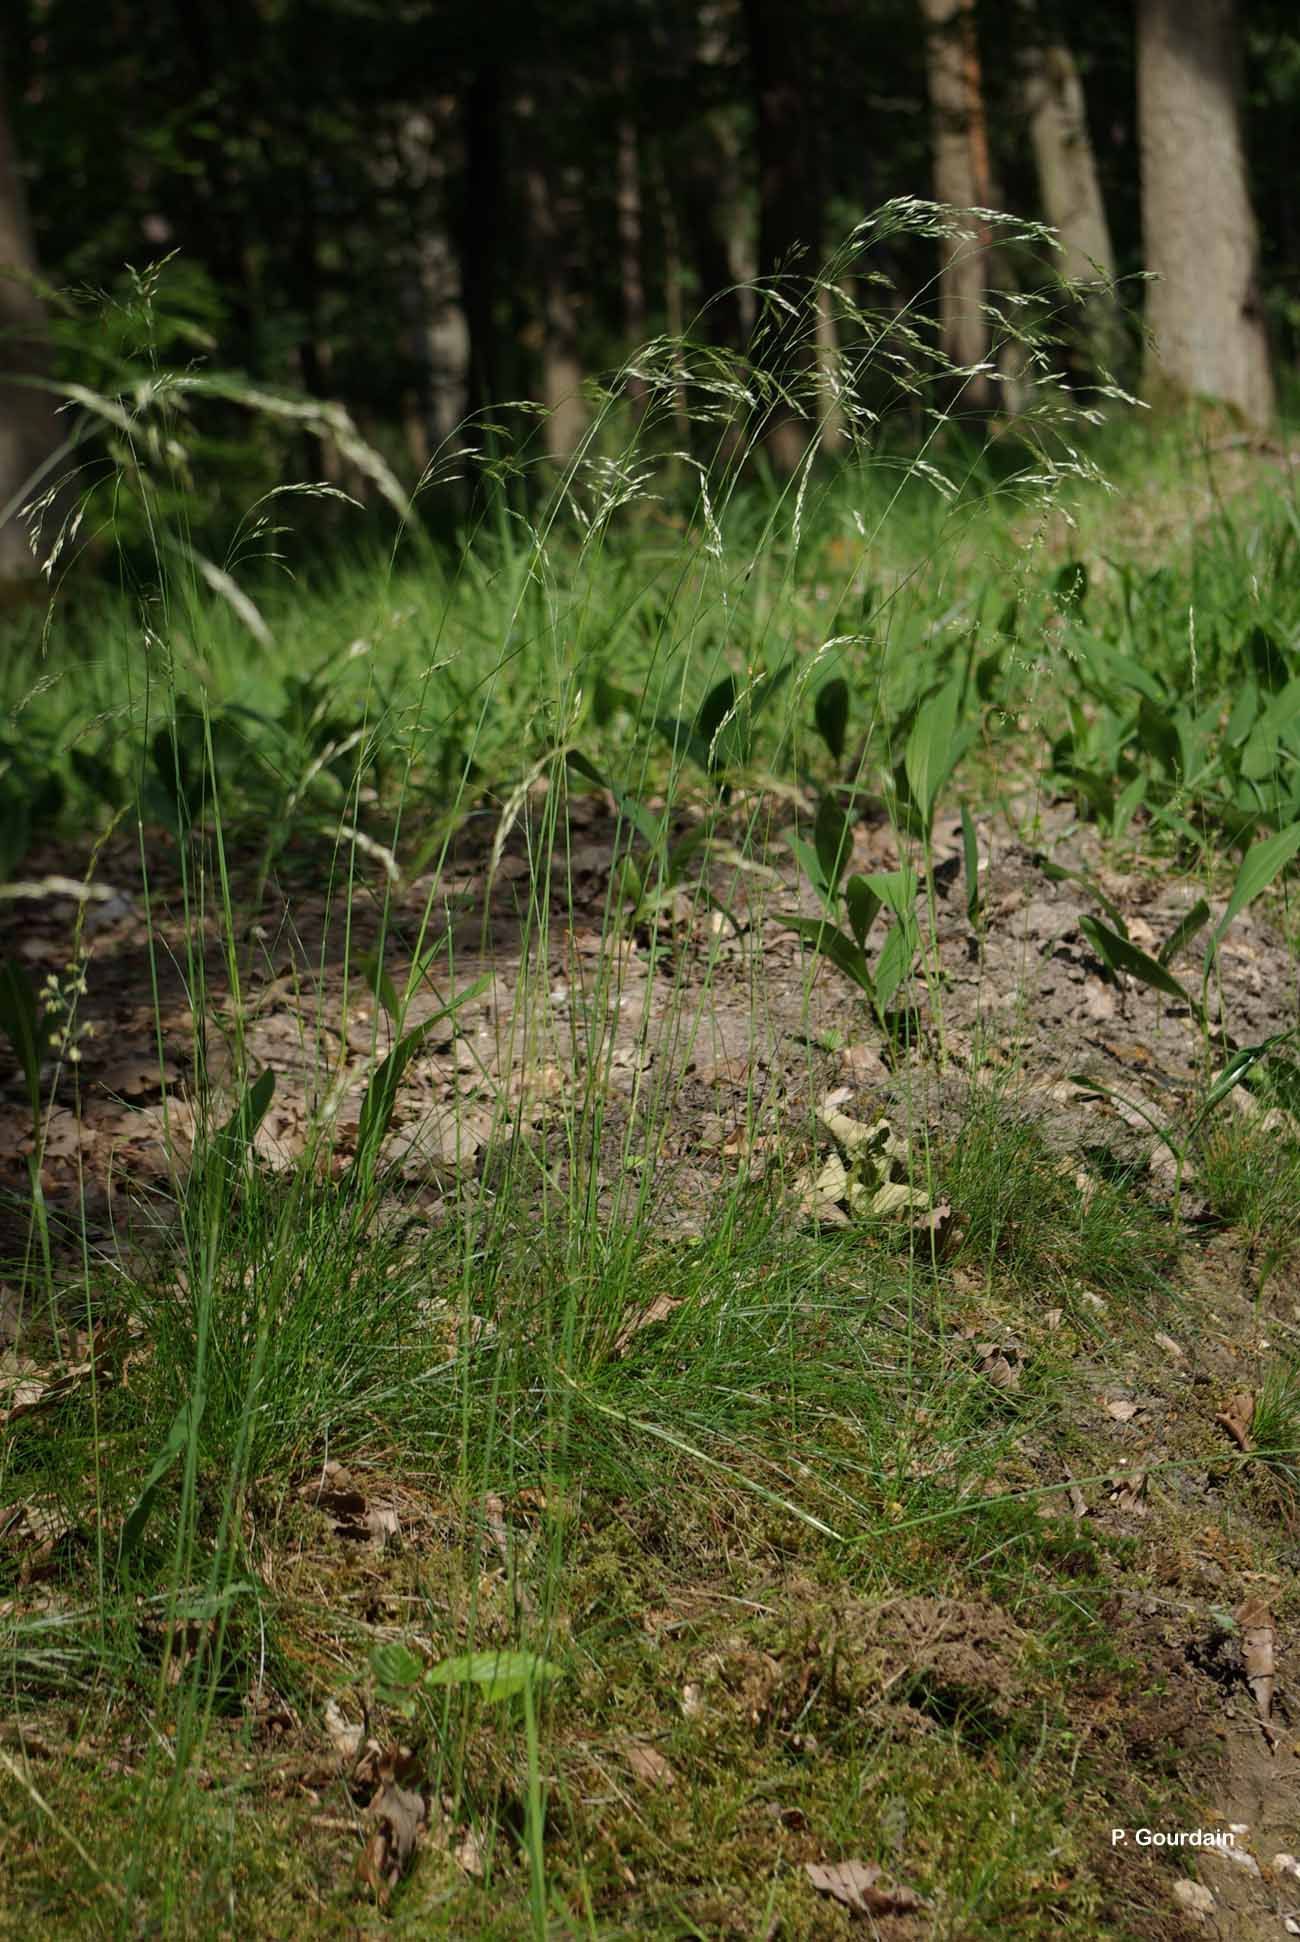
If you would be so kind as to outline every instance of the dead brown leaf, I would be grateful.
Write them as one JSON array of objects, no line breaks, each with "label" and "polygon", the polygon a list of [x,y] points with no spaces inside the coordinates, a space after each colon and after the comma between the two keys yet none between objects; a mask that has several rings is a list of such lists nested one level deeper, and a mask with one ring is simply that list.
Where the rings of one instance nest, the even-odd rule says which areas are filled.
[{"label": "dead brown leaf", "polygon": [[1118,1475],[1110,1480],[1108,1486],[1109,1501],[1114,1509],[1133,1516],[1144,1517],[1149,1513],[1148,1493],[1149,1481],[1146,1472],[1135,1470],[1130,1473]]},{"label": "dead brown leaf", "polygon": [[879,1864],[856,1860],[826,1864],[805,1863],[805,1871],[814,1888],[829,1896],[856,1914],[867,1916],[909,1912],[925,1906],[924,1899],[913,1890],[890,1882]]},{"label": "dead brown leaf", "polygon": [[1013,1390],[1019,1387],[1021,1378],[1021,1360],[1019,1350],[1013,1345],[1000,1345],[986,1341],[976,1347],[976,1370],[996,1388]]},{"label": "dead brown leaf", "polygon": [[647,1785],[663,1787],[669,1787],[676,1783],[676,1775],[669,1761],[653,1747],[643,1743],[632,1743],[625,1751],[626,1762],[635,1779]]},{"label": "dead brown leaf", "polygon": [[1215,1422],[1224,1429],[1244,1454],[1250,1454],[1254,1447],[1250,1432],[1254,1411],[1254,1397],[1248,1392],[1239,1392],[1230,1397],[1224,1409],[1216,1413]]},{"label": "dead brown leaf", "polygon": [[1236,1618],[1242,1632],[1242,1667],[1253,1694],[1261,1723],[1269,1725],[1275,1681],[1276,1635],[1272,1614],[1263,1598],[1252,1598],[1245,1601],[1237,1611]]},{"label": "dead brown leaf", "polygon": [[618,1356],[624,1355],[637,1335],[643,1330],[667,1320],[682,1304],[682,1300],[660,1293],[642,1310],[628,1317],[615,1340],[614,1353]]},{"label": "dead brown leaf", "polygon": [[365,1724],[353,1724],[347,1721],[335,1699],[331,1698],[326,1703],[323,1714],[323,1722],[326,1733],[341,1763],[346,1767],[352,1767],[357,1760],[365,1739]]},{"label": "dead brown leaf", "polygon": [[348,1541],[365,1543],[375,1550],[382,1550],[400,1534],[400,1523],[393,1506],[373,1503],[359,1487],[352,1473],[343,1465],[331,1460],[325,1463],[319,1476],[300,1487],[300,1495],[328,1518],[336,1535]]},{"label": "dead brown leaf", "polygon": [[422,1794],[404,1783],[416,1777],[415,1762],[407,1749],[396,1748],[380,1756],[378,1787],[365,1812],[375,1824],[356,1865],[359,1878],[374,1894],[381,1908],[386,1906],[392,1891],[410,1864],[427,1811]]},{"label": "dead brown leaf", "polygon": [[81,1359],[61,1367],[41,1367],[28,1359],[9,1356],[0,1360],[0,1398],[6,1399],[0,1410],[0,1429],[34,1411],[53,1407],[68,1397],[93,1374],[104,1385],[111,1383],[117,1373],[114,1356],[121,1338],[101,1324],[87,1343],[82,1335],[78,1339],[88,1350]]},{"label": "dead brown leaf", "polygon": [[966,1225],[964,1217],[956,1213],[948,1201],[942,1200],[918,1218],[913,1224],[919,1232],[931,1234],[933,1255],[938,1261],[949,1257],[955,1250],[962,1238]]},{"label": "dead brown leaf", "polygon": [[109,1093],[126,1097],[138,1097],[148,1093],[158,1093],[163,1086],[176,1084],[180,1078],[179,1070],[169,1058],[164,1058],[160,1064],[157,1058],[147,1056],[119,1059],[98,1075],[99,1084]]},{"label": "dead brown leaf", "polygon": [[482,1839],[474,1828],[468,1828],[463,1836],[452,1849],[452,1857],[467,1875],[480,1880],[486,1872],[486,1858]]}]

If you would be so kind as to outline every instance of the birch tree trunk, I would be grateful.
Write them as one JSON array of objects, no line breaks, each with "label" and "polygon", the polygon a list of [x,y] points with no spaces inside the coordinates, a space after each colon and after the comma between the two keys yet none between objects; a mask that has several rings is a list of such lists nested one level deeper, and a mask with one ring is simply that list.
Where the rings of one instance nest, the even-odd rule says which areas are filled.
[{"label": "birch tree trunk", "polygon": [[1233,0],[1138,0],[1138,94],[1145,266],[1160,279],[1149,287],[1146,318],[1155,342],[1147,370],[1148,388],[1177,396],[1214,398],[1234,408],[1248,422],[1264,426],[1272,420],[1275,402],[1266,331],[1258,283],[1258,242],[1246,170],[1239,105],[1236,24]]}]

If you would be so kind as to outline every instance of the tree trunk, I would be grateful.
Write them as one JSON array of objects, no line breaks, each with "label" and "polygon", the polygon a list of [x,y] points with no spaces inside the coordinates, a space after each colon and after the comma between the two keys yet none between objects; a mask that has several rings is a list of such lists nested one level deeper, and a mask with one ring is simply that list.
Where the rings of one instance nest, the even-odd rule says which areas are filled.
[{"label": "tree trunk", "polygon": [[[817,157],[818,125],[810,98],[807,45],[809,27],[806,10],[789,0],[744,0],[755,103],[759,198],[758,270],[761,277],[771,278],[793,269],[801,276],[805,293],[820,266],[821,218]],[[815,353],[815,324],[809,306],[791,291],[800,314],[775,329],[766,353],[772,369],[796,391],[802,388]],[[769,418],[767,437],[769,452],[777,469],[791,473],[803,459],[809,433],[807,422],[790,404],[780,403]]]},{"label": "tree trunk", "polygon": [[820,385],[820,427],[823,449],[833,456],[843,454],[846,427],[841,395],[843,365],[839,353],[833,293],[823,284],[817,292],[816,333],[816,351]]},{"label": "tree trunk", "polygon": [[[990,348],[990,327],[985,311],[991,243],[987,222],[973,211],[990,206],[990,168],[973,0],[919,0],[926,27],[926,60],[931,109],[935,200],[951,206],[969,238],[946,238],[941,246],[940,347],[948,360],[963,371],[987,362]],[[990,403],[989,377],[982,372],[961,382],[961,400],[980,410]]]},{"label": "tree trunk", "polygon": [[[61,437],[50,394],[17,380],[41,376],[47,371],[48,337],[44,307],[33,285],[37,270],[24,189],[8,118],[3,75],[0,71],[0,580],[33,576],[39,570],[23,522],[16,516],[31,490],[37,489],[37,474],[58,449]],[[45,531],[45,552],[54,535]]]},{"label": "tree trunk", "polygon": [[529,215],[535,272],[534,283],[541,300],[540,343],[542,362],[541,401],[545,408],[543,433],[547,455],[559,464],[567,461],[579,447],[587,425],[587,410],[580,393],[583,371],[578,357],[576,311],[567,260],[565,226],[558,208],[550,158],[543,151],[544,134],[531,101],[520,102],[520,116],[531,124],[525,146],[524,188]]},{"label": "tree trunk", "polygon": [[1138,0],[1138,95],[1145,265],[1159,280],[1149,287],[1146,318],[1155,342],[1146,373],[1149,388],[1182,397],[1209,396],[1230,405],[1248,422],[1265,426],[1274,414],[1274,392],[1258,280],[1258,243],[1247,178],[1238,95],[1238,57],[1234,0]]},{"label": "tree trunk", "polygon": [[[642,261],[642,203],[639,141],[636,120],[628,111],[619,117],[617,131],[616,208],[623,318],[623,326],[630,348],[638,346],[645,337],[646,310]],[[621,79],[620,92],[626,93],[628,82],[625,70]]]},{"label": "tree trunk", "polygon": [[471,414],[484,409],[498,397],[498,360],[496,340],[497,239],[501,224],[502,146],[502,87],[500,69],[490,65],[479,68],[472,77],[462,104],[464,160],[463,196],[458,241],[463,306],[469,335],[469,364],[466,407]]},{"label": "tree trunk", "polygon": [[1092,286],[1082,306],[1083,348],[1093,365],[1110,368],[1121,344],[1118,302],[1112,287],[1096,288],[1099,279],[1113,287],[1115,260],[1088,124],[1082,82],[1071,51],[1060,34],[1045,32],[1038,18],[1037,0],[1021,0],[1025,29],[1023,60],[1026,104],[1044,219],[1057,233],[1062,246],[1061,270],[1071,282]]}]

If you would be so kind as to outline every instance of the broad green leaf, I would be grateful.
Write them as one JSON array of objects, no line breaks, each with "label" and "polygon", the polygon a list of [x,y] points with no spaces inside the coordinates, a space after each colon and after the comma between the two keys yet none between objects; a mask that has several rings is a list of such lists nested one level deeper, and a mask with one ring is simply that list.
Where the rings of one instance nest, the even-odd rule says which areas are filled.
[{"label": "broad green leaf", "polygon": [[399,1017],[400,1005],[397,993],[379,952],[375,951],[362,956],[359,967],[365,981],[390,1019],[395,1020]]},{"label": "broad green leaf", "polygon": [[838,763],[844,755],[849,707],[849,689],[847,681],[842,677],[836,676],[824,683],[816,695],[814,706],[815,724],[833,759]]},{"label": "broad green leaf", "polygon": [[959,682],[951,679],[941,689],[927,697],[918,710],[904,751],[904,768],[911,794],[919,808],[925,828],[929,829],[938,796],[954,767],[959,753],[958,736]]},{"label": "broad green leaf", "polygon": [[251,1142],[269,1106],[275,1087],[275,1071],[267,1067],[247,1086],[235,1110],[216,1136],[221,1147],[236,1156]]},{"label": "broad green leaf", "polygon": [[1138,737],[1143,750],[1171,774],[1179,774],[1182,764],[1182,748],[1174,719],[1163,702],[1153,702],[1144,695],[1138,712]]},{"label": "broad green leaf", "polygon": [[1042,853],[1037,853],[1033,860],[1047,878],[1053,882],[1070,881],[1080,885],[1098,902],[1121,935],[1127,936],[1127,926],[1123,914],[1089,874],[1060,865]]},{"label": "broad green leaf", "polygon": [[803,874],[822,902],[830,909],[832,905],[831,893],[823,875],[821,861],[817,851],[806,839],[792,832],[786,836],[785,841],[796,859]]},{"label": "broad green leaf", "polygon": [[384,1692],[401,1692],[417,1687],[426,1676],[424,1660],[409,1647],[399,1642],[391,1642],[375,1646],[370,1653],[370,1667],[377,1686]]},{"label": "broad green leaf", "polygon": [[10,959],[0,965],[0,1026],[9,1042],[23,1077],[34,1121],[40,1118],[41,1023],[34,987],[26,971],[17,961]]},{"label": "broad green leaf", "polygon": [[1002,669],[1002,655],[1000,651],[995,651],[982,659],[977,666],[975,676],[975,687],[978,698],[982,703],[987,704],[991,701],[998,690]]},{"label": "broad green leaf", "polygon": [[698,710],[693,729],[695,740],[707,750],[704,766],[711,772],[730,767],[745,759],[748,753],[750,706],[748,698],[741,695],[735,676],[728,674],[714,685]]},{"label": "broad green leaf", "polygon": [[1300,713],[1300,674],[1287,682],[1263,712],[1255,726],[1255,732],[1267,732],[1275,736],[1280,734]]},{"label": "broad green leaf", "polygon": [[126,793],[123,781],[109,763],[100,756],[89,751],[74,748],[69,751],[69,761],[74,773],[85,788],[114,810],[122,806]]},{"label": "broad green leaf", "polygon": [[874,996],[874,985],[865,955],[861,948],[829,921],[809,918],[789,913],[775,913],[777,921],[796,931],[808,940],[819,955],[824,955],[869,996]]},{"label": "broad green leaf", "polygon": [[161,1484],[187,1448],[200,1423],[205,1405],[204,1393],[200,1391],[181,1407],[174,1419],[162,1449],[154,1461],[133,1506],[124,1523],[119,1544],[120,1556],[125,1557],[135,1548],[146,1528],[155,1508]]},{"label": "broad green leaf", "polygon": [[1063,612],[1072,609],[1076,611],[1081,609],[1086,599],[1089,583],[1088,567],[1081,561],[1072,560],[1065,563],[1055,575],[1052,588],[1052,597],[1059,610]]},{"label": "broad green leaf", "polygon": [[1242,644],[1241,653],[1262,685],[1273,690],[1280,689],[1287,679],[1287,661],[1285,653],[1273,634],[1264,626],[1256,624],[1249,632]]},{"label": "broad green leaf", "polygon": [[699,707],[693,727],[694,735],[707,746],[712,741],[726,717],[736,704],[738,691],[735,675],[727,674],[715,684]]},{"label": "broad green leaf", "polygon": [[822,795],[817,808],[814,829],[815,846],[824,881],[832,897],[852,851],[851,821],[830,793]]},{"label": "broad green leaf", "polygon": [[849,877],[844,887],[844,899],[852,931],[859,947],[865,951],[867,937],[878,913],[883,907],[883,901],[872,889],[864,877],[856,874]]},{"label": "broad green leaf", "polygon": [[625,853],[616,863],[612,876],[612,886],[617,903],[631,906],[634,912],[640,909],[645,893],[645,883],[634,856]]},{"label": "broad green leaf", "polygon": [[1119,837],[1124,834],[1133,816],[1145,800],[1150,784],[1149,776],[1139,774],[1132,779],[1115,800],[1111,819],[1114,836]]},{"label": "broad green leaf", "polygon": [[1176,1142],[1173,1128],[1159,1122],[1143,1104],[1115,1091],[1085,1074],[1073,1073],[1068,1076],[1071,1083],[1093,1096],[1106,1098],[1129,1110],[1142,1120],[1168,1149],[1178,1157],[1180,1149]]},{"label": "broad green leaf", "polygon": [[1159,681],[1142,663],[1127,655],[1103,649],[1099,645],[1092,648],[1093,658],[1107,673],[1124,686],[1133,688],[1157,708],[1168,708],[1169,697]]},{"label": "broad green leaf", "polygon": [[355,1151],[348,1178],[354,1182],[369,1177],[388,1131],[396,1104],[398,1089],[406,1068],[431,1034],[444,1020],[487,988],[491,981],[491,972],[485,974],[401,1038],[373,1073],[362,1102]]},{"label": "broad green leaf", "polygon": [[1245,1080],[1249,1073],[1266,1058],[1275,1047],[1293,1038],[1296,1033],[1293,1029],[1274,1035],[1259,1044],[1238,1049],[1207,1091],[1194,1125],[1198,1126],[1215,1106]]},{"label": "broad green leaf", "polygon": [[585,756],[576,750],[566,750],[566,761],[576,772],[609,794],[613,799],[621,814],[642,837],[656,855],[662,844],[666,826],[666,816],[662,819],[656,817],[633,797],[606,779]]},{"label": "broad green leaf", "polygon": [[487,1700],[494,1702],[518,1695],[527,1687],[546,1683],[561,1676],[562,1669],[538,1655],[521,1651],[486,1651],[463,1655],[443,1661],[425,1674],[423,1683],[429,1688],[468,1685],[478,1688]]},{"label": "broad green leaf", "polygon": [[710,842],[710,829],[708,823],[701,823],[681,837],[672,847],[666,861],[666,876],[669,886],[675,886],[679,881],[687,864],[696,851]]},{"label": "broad green leaf", "polygon": [[1259,701],[1258,689],[1254,679],[1248,679],[1238,693],[1224,729],[1224,740],[1232,747],[1245,742],[1258,715]]},{"label": "broad green leaf", "polygon": [[868,874],[862,880],[870,891],[893,913],[901,918],[912,918],[920,880],[909,865],[904,864],[893,872]]},{"label": "broad green leaf", "polygon": [[967,914],[969,922],[974,926],[979,922],[981,899],[979,876],[977,839],[974,823],[967,804],[963,802],[961,806],[961,825],[963,841],[963,860],[967,891]]},{"label": "broad green leaf", "polygon": [[898,990],[909,976],[919,947],[920,937],[914,915],[910,910],[904,915],[899,916],[884,941],[874,972],[874,996],[878,1013],[883,1015]]},{"label": "broad green leaf", "polygon": [[709,771],[711,758],[709,743],[700,739],[689,724],[676,717],[656,717],[655,727],[666,738],[675,754],[682,750],[704,771]]},{"label": "broad green leaf", "polygon": [[781,667],[758,677],[749,688],[744,698],[751,725],[769,705],[784,684],[794,672],[796,663],[793,659]]},{"label": "broad green leaf", "polygon": [[1195,937],[1209,920],[1211,913],[1209,904],[1200,898],[1185,914],[1158,953],[1159,963],[1169,965],[1181,949]]},{"label": "broad green leaf", "polygon": [[1300,821],[1268,837],[1253,843],[1244,856],[1224,915],[1212,936],[1206,952],[1207,972],[1215,950],[1232,922],[1275,878],[1300,850]]},{"label": "broad green leaf", "polygon": [[1079,929],[1112,973],[1124,971],[1141,982],[1187,1004],[1194,1012],[1198,1009],[1181,984],[1161,962],[1091,916],[1086,915],[1079,918]]}]

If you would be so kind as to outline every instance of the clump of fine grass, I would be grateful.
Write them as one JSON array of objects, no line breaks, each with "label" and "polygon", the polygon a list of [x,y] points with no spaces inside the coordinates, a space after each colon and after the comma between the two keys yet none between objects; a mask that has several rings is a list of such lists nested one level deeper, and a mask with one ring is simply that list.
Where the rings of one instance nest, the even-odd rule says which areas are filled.
[{"label": "clump of fine grass", "polygon": [[1253,1461],[1263,1465],[1290,1513],[1294,1513],[1300,1501],[1300,1361],[1289,1359],[1277,1362],[1266,1371],[1256,1390],[1250,1425]]},{"label": "clump of fine grass", "polygon": [[1295,1212],[1300,1203],[1300,1141],[1279,1122],[1284,1116],[1276,1113],[1261,1120],[1223,1117],[1207,1124],[1197,1144],[1195,1164],[1198,1187],[1219,1219],[1236,1228],[1248,1250],[1268,1254],[1272,1266],[1280,1265],[1300,1251],[1300,1231]]},{"label": "clump of fine grass", "polygon": [[961,1221],[961,1252],[966,1260],[1026,1285],[1055,1287],[1079,1282],[1115,1293],[1142,1293],[1156,1287],[1172,1258],[1172,1244],[1154,1209],[1142,1198],[1137,1170],[1130,1181],[1082,1174],[1078,1166],[1051,1150],[1041,1127],[1002,1088],[972,1090],[962,1124],[941,1167],[943,1190]]}]

